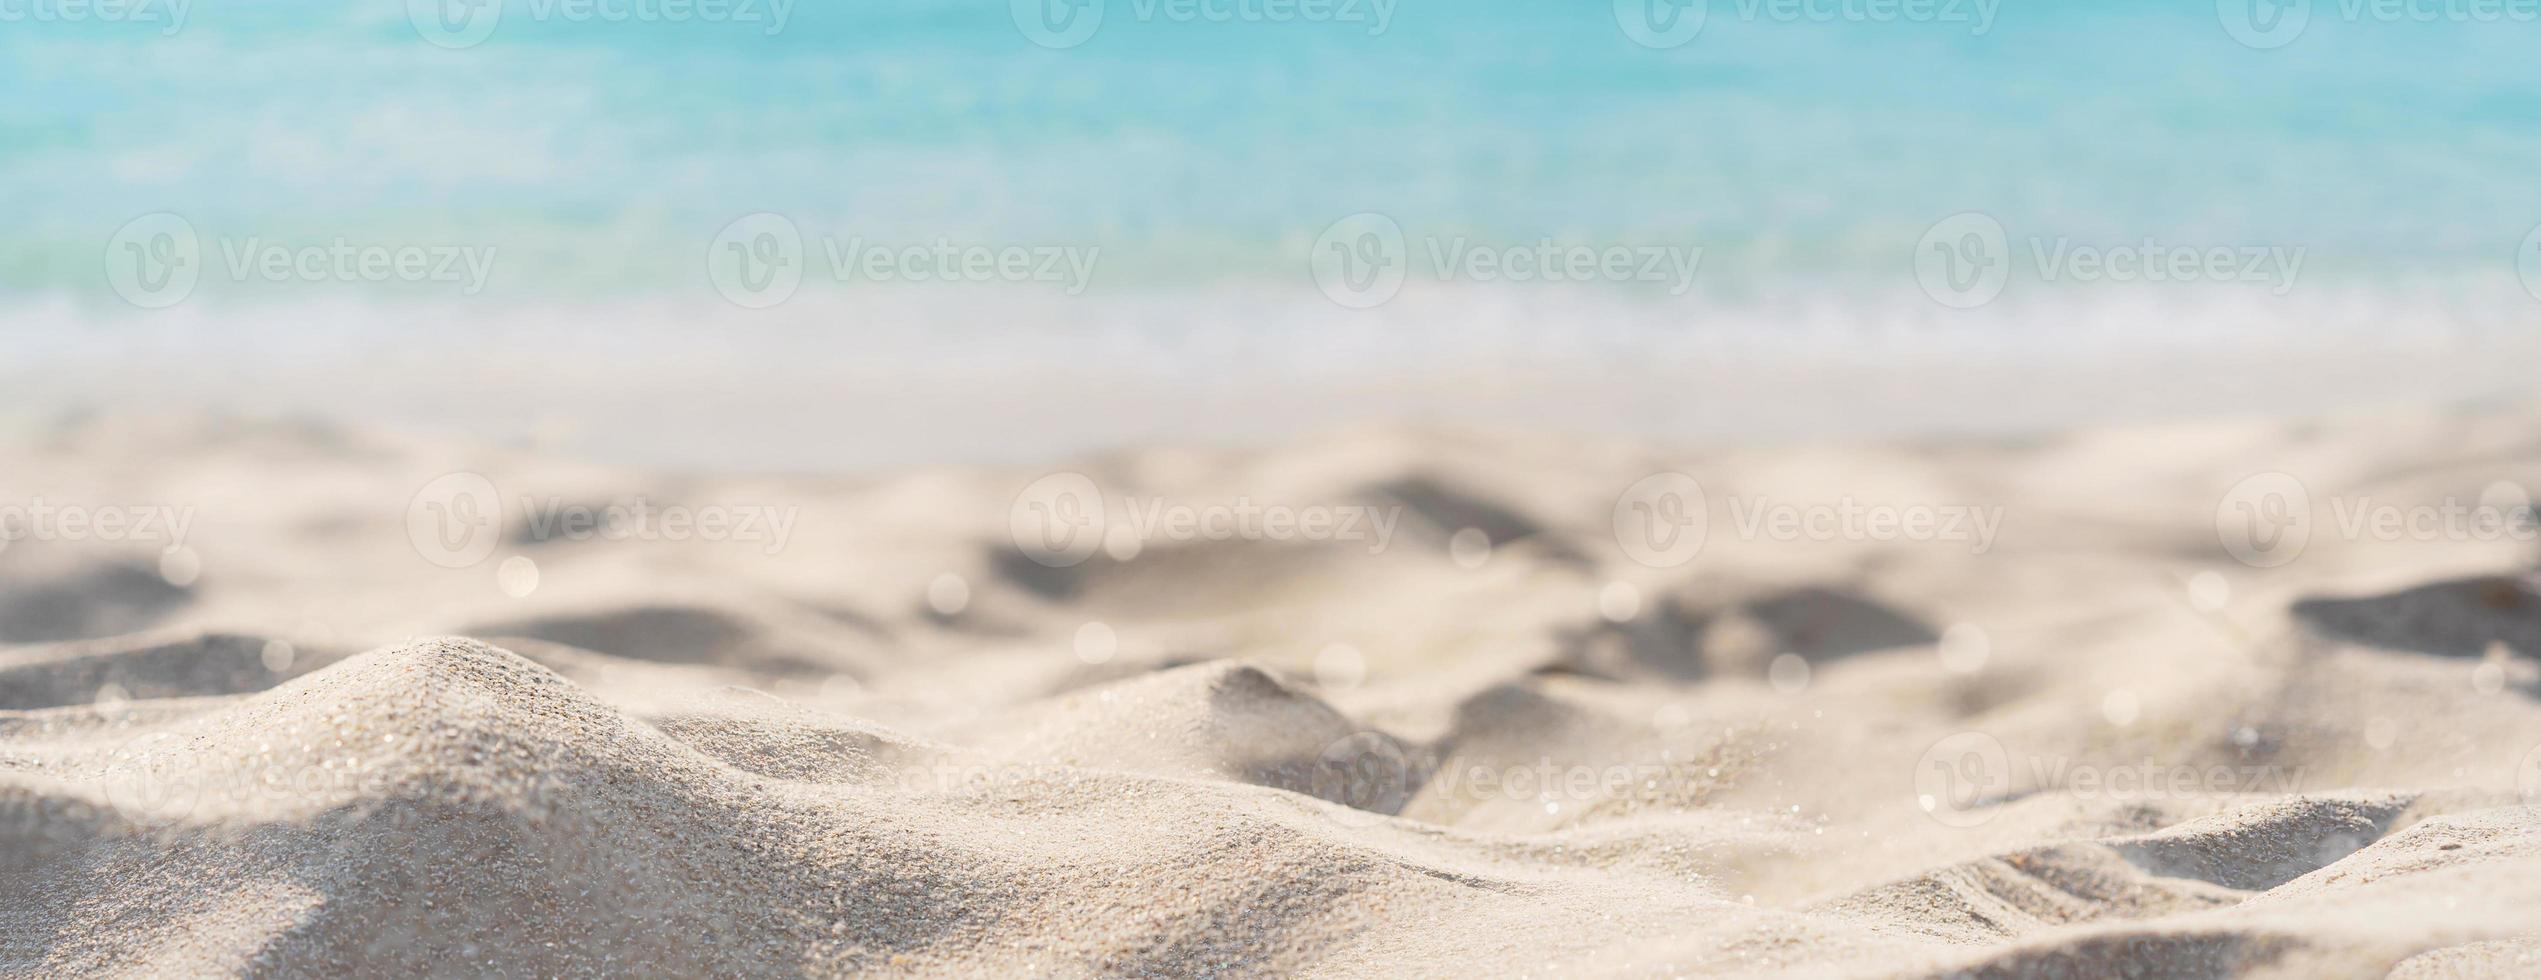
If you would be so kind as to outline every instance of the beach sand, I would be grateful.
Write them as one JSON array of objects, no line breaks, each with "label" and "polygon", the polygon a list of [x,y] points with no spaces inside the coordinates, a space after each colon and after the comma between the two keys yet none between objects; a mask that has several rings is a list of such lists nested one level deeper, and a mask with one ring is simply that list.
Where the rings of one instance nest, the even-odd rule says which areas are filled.
[{"label": "beach sand", "polygon": [[2489,409],[2303,423],[2211,423],[2006,441],[1683,450],[1547,435],[1392,429],[1342,430],[1263,449],[1113,451],[1032,467],[939,468],[875,476],[736,477],[650,472],[310,423],[64,419],[0,454],[20,535],[0,550],[0,965],[5,975],[672,975],[2510,977],[2541,974],[2541,600],[2530,534],[2478,518],[2541,479],[2541,414]]}]

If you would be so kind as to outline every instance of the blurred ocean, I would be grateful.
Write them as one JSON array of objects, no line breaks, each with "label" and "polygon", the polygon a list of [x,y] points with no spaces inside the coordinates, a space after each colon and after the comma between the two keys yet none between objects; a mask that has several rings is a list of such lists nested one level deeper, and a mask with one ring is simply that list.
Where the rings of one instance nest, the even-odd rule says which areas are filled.
[{"label": "blurred ocean", "polygon": [[[1409,371],[1421,364],[1729,360],[1761,350],[2018,358],[2110,349],[2244,352],[2337,342],[2469,350],[2540,332],[2541,23],[2459,16],[2469,6],[2424,0],[2425,19],[2330,1],[2033,3],[1716,0],[1711,4],[1401,0],[886,0],[778,5],[769,0],[429,0],[343,3],[134,0],[111,15],[57,0],[0,0],[0,324],[21,366],[181,351],[267,360],[435,351],[678,360],[694,349],[765,341],[875,369],[1036,369],[1057,358],[1153,372]],[[1654,253],[1694,263],[1685,283],[1609,274],[1569,281],[1440,271],[1436,258],[1513,248],[1533,257]],[[1409,273],[1376,304],[1338,302],[1313,265],[1321,248]],[[839,248],[933,249],[936,278],[879,280],[830,261]],[[1017,251],[1085,264],[1076,278],[940,270]],[[713,262],[794,262],[800,286],[732,299],[736,270]],[[2207,270],[2190,283],[2107,271],[2177,262]],[[735,221],[765,212],[801,241],[787,246]],[[1403,241],[1371,238],[1337,220],[1381,214]],[[1945,220],[1973,211],[2001,230],[1993,240]],[[197,277],[166,303],[171,261]]]}]

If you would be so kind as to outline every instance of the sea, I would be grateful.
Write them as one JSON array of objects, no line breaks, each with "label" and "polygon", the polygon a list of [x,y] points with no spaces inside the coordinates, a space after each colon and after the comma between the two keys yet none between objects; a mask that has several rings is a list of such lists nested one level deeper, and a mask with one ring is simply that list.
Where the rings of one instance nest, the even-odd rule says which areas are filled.
[{"label": "sea", "polygon": [[[55,401],[126,388],[178,404],[431,419],[443,380],[469,377],[492,393],[472,427],[606,431],[644,391],[697,393],[687,436],[602,441],[712,464],[733,417],[825,411],[821,393],[867,392],[835,425],[958,430],[881,449],[834,437],[841,458],[1024,455],[1119,441],[1261,431],[1363,418],[1499,422],[1542,415],[1587,428],[1773,430],[1761,417],[1817,417],[1793,431],[2012,429],[2086,422],[2113,399],[2079,380],[2127,363],[2137,410],[2172,414],[2513,395],[2510,359],[2541,335],[2541,10],[2522,0],[1614,0],[335,0],[0,0],[0,375]],[[1862,380],[2022,379],[2002,399],[1860,394]]]}]

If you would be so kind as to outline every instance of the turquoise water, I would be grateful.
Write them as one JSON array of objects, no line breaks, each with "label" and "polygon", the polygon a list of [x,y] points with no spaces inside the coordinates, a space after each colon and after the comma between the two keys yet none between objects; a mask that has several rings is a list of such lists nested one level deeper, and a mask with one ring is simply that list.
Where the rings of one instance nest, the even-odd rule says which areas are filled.
[{"label": "turquoise water", "polygon": [[[1947,215],[1979,210],[2025,242],[2305,249],[2292,294],[2215,286],[2179,291],[2015,278],[1991,316],[2035,326],[2043,309],[2184,304],[2223,311],[2197,329],[2266,331],[2346,310],[2362,329],[2498,330],[2533,319],[2516,265],[2541,212],[2541,23],[2380,21],[2323,1],[2290,44],[2262,51],[2236,41],[2214,2],[2011,3],[1977,22],[1849,19],[1835,0],[1795,17],[1719,0],[1692,41],[1664,49],[1635,44],[1609,3],[1403,0],[1385,19],[1209,22],[1126,0],[1100,0],[1101,28],[1074,48],[1035,44],[1012,3],[807,2],[749,23],[588,20],[550,3],[511,2],[480,43],[447,49],[416,26],[433,4],[199,1],[146,22],[60,22],[8,3],[0,61],[0,308],[46,310],[42,324],[139,316],[109,288],[107,243],[136,215],[174,212],[200,234],[207,277],[184,300],[196,312],[321,303],[587,308],[719,302],[704,256],[726,225],[752,212],[781,213],[806,235],[1100,251],[1085,291],[899,290],[891,309],[956,308],[989,292],[1026,308],[1196,295],[1288,298],[1329,313],[1306,267],[1317,235],[1342,216],[1379,211],[1424,240],[1702,248],[1690,293],[1595,281],[1560,296],[1659,312],[1599,318],[1617,336],[1741,310],[1813,309],[1815,318],[1951,315],[1916,292],[1917,239]],[[496,254],[483,283],[263,279],[219,272],[221,246],[336,241],[389,246],[470,246]],[[800,311],[857,287],[814,280],[784,308]],[[1250,298],[1210,307],[1229,330],[1263,305]],[[2397,317],[2431,291],[2456,308]],[[1391,307],[1459,315],[1490,303]]]}]

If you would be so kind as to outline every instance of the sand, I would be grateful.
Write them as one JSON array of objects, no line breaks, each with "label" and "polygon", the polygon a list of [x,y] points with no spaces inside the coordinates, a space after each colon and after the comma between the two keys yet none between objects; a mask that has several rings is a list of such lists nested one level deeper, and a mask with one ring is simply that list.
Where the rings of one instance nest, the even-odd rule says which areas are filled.
[{"label": "sand", "polygon": [[[0,456],[5,501],[184,514],[184,536],[19,530],[0,553],[0,965],[5,975],[591,975],[2516,977],[2541,974],[2541,551],[2518,525],[2446,524],[2446,501],[2511,513],[2516,488],[2541,487],[2541,413],[2496,409],[2309,423],[2215,423],[2022,440],[1694,450],[1511,433],[1348,429],[1265,449],[1117,451],[1029,467],[942,468],[871,477],[730,477],[645,471],[301,422],[70,418],[20,434]],[[560,512],[637,506],[720,526],[575,528]],[[455,497],[483,485],[501,514],[472,525]]]}]

